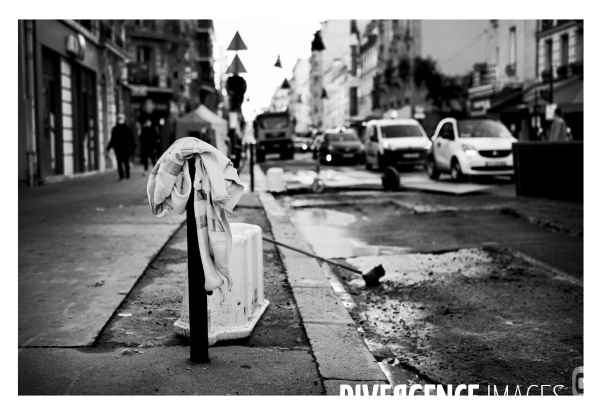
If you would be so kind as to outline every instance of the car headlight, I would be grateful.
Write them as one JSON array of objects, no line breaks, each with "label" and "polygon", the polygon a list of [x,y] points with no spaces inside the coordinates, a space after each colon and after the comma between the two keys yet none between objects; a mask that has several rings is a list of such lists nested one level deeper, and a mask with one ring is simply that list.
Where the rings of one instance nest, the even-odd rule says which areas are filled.
[{"label": "car headlight", "polygon": [[467,156],[473,156],[477,155],[477,151],[471,146],[464,144],[461,147]]},{"label": "car headlight", "polygon": [[307,145],[305,144],[303,144],[302,147],[303,150],[307,150]]},{"label": "car headlight", "polygon": [[383,148],[385,149],[389,149],[389,143],[387,142],[383,142]]},{"label": "car headlight", "polygon": [[428,150],[432,147],[432,142],[428,140],[425,145],[424,147],[427,151]]}]

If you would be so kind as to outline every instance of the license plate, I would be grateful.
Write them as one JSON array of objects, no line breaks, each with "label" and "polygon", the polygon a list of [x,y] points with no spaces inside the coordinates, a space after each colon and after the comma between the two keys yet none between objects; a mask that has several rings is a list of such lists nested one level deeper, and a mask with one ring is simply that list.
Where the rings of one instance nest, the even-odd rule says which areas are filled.
[{"label": "license plate", "polygon": [[488,166],[505,166],[507,165],[506,162],[486,162],[485,165]]},{"label": "license plate", "polygon": [[419,156],[419,154],[417,153],[407,153],[402,156],[405,158],[418,158]]},{"label": "license plate", "polygon": [[342,157],[349,158],[354,156],[354,154],[342,154]]},{"label": "license plate", "polygon": [[273,148],[278,148],[280,145],[281,144],[273,144]]}]

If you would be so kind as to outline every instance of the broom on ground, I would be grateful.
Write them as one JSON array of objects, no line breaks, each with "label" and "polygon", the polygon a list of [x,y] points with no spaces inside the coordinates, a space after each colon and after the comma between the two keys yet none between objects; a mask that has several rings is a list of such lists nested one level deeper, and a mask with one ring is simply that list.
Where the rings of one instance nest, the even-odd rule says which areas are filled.
[{"label": "broom on ground", "polygon": [[331,264],[341,267],[350,271],[356,273],[360,274],[364,280],[367,287],[374,287],[380,285],[379,279],[385,275],[385,271],[381,264],[377,266],[365,274],[355,268],[335,262],[313,254],[288,245],[271,239],[263,236],[263,240],[295,251]]}]

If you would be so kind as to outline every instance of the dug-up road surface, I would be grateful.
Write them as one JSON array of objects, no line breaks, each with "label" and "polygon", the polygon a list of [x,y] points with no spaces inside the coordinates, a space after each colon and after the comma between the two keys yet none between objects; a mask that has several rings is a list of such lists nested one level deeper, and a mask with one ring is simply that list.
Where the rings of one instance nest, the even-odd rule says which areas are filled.
[{"label": "dug-up road surface", "polygon": [[[412,373],[416,382],[450,384],[480,384],[480,393],[487,394],[487,386],[512,395],[531,385],[564,385],[555,392],[570,395],[573,369],[583,365],[583,266],[582,207],[552,202],[530,201],[485,196],[453,197],[402,193],[391,198],[384,195],[362,195],[357,192],[345,198],[342,194],[302,200],[297,197],[287,205],[293,222],[316,254],[352,265],[364,273],[381,263],[386,271],[379,287],[366,288],[360,275],[327,264],[331,281],[343,288],[338,291],[374,356],[392,372]],[[533,388],[529,394],[540,394],[540,389]]]}]

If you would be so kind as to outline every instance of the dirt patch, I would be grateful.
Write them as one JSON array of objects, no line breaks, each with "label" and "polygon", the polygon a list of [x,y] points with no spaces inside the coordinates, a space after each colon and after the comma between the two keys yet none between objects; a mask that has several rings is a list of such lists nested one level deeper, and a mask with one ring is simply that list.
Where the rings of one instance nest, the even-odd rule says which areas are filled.
[{"label": "dirt patch", "polygon": [[[180,317],[182,300],[187,282],[187,252],[186,229],[184,225],[174,236],[151,264],[102,332],[95,345],[99,347],[138,347],[177,346],[189,344],[187,339],[173,333],[173,323]],[[269,244],[263,244],[264,287],[265,297],[271,303],[255,327],[250,337],[243,339],[218,342],[216,346],[235,345],[285,348],[286,349],[308,349],[308,343],[283,265],[276,248]],[[272,237],[267,219],[263,210],[242,208],[235,210],[229,221],[255,224],[262,227],[264,235]],[[127,317],[122,317],[118,314],[131,315]]]},{"label": "dirt patch", "polygon": [[[357,275],[333,267],[356,304],[350,311],[371,350],[379,360],[397,359],[399,364],[442,384],[480,384],[481,393],[487,393],[487,385],[503,390],[508,384],[511,395],[517,385],[565,385],[558,393],[571,394],[571,376],[574,368],[583,365],[583,287],[559,279],[538,267],[516,257],[508,250],[492,247],[484,249],[469,249],[438,255],[418,254],[351,258],[347,262],[365,271],[381,262],[386,270],[381,287],[366,289]],[[534,389],[529,393],[539,393],[539,389]]]}]

